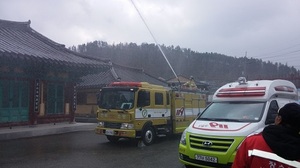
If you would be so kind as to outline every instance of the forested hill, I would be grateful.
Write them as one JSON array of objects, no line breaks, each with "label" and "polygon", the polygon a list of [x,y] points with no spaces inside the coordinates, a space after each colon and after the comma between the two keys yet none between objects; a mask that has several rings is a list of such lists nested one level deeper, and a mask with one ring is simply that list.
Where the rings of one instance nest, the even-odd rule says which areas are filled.
[{"label": "forested hill", "polygon": [[[281,63],[263,62],[262,60],[258,59],[243,57],[232,57],[216,53],[196,52],[189,49],[171,46],[160,45],[163,51],[177,75],[182,75],[188,77],[193,76],[196,80],[209,82],[224,83],[237,80],[238,77],[243,76],[247,77],[248,80],[253,79],[270,79],[286,77],[292,75],[298,75],[300,72],[293,67],[289,67]],[[159,49],[157,45],[144,43],[140,45],[133,43],[108,44],[107,42],[99,41],[94,41],[86,44],[70,47],[71,50],[94,57],[105,59],[109,59],[114,63],[126,66],[144,69],[148,73],[154,76],[166,79],[174,78],[175,77],[167,62]]]}]

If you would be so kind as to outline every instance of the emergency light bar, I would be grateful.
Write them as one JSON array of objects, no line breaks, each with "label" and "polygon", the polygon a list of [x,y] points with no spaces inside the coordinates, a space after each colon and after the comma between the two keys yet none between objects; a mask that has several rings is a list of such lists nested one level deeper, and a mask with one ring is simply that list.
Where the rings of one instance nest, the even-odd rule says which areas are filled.
[{"label": "emergency light bar", "polygon": [[140,82],[113,82],[108,86],[118,86],[133,87],[141,87],[142,85],[142,83]]},{"label": "emergency light bar", "polygon": [[241,88],[232,88],[222,89],[218,92],[216,96],[219,97],[244,97],[259,96],[263,96],[265,95],[266,87],[243,87]]},{"label": "emergency light bar", "polygon": [[278,91],[290,92],[294,92],[294,88],[287,86],[277,86],[276,85],[275,90]]}]

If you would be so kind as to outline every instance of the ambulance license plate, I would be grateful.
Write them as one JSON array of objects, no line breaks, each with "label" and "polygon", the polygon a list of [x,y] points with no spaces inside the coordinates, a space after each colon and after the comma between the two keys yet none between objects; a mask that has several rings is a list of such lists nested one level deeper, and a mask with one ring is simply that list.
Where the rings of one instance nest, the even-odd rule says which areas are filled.
[{"label": "ambulance license plate", "polygon": [[108,128],[105,132],[106,135],[114,135],[114,130],[109,130]]},{"label": "ambulance license plate", "polygon": [[217,157],[205,156],[196,154],[195,157],[196,160],[199,160],[207,162],[217,163],[218,161]]}]

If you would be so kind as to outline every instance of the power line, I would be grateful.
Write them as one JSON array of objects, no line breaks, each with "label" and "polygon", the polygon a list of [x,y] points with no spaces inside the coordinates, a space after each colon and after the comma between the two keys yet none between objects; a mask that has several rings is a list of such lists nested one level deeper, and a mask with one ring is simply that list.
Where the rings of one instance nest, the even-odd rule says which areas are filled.
[{"label": "power line", "polygon": [[[266,58],[273,57],[273,56],[267,56],[265,55],[276,54],[279,55],[276,53],[279,53],[286,50],[299,46],[300,46],[300,44],[295,44],[295,45],[285,48],[275,51],[263,54],[256,56],[258,58]],[[277,56],[274,56],[274,58],[275,57]]]},{"label": "power line", "polygon": [[[274,62],[280,62],[289,60],[290,63],[290,59],[294,57],[298,57],[299,56],[294,54],[298,54],[300,52],[300,48],[299,50],[298,46],[300,46],[300,43],[297,44],[293,45],[279,50],[267,53],[255,56],[252,57],[256,58],[266,60]],[[296,48],[294,47],[298,47],[297,48],[293,50],[290,49]],[[296,60],[298,61],[297,58]],[[293,60],[295,60],[294,58]],[[298,42],[298,39],[297,40]]]},{"label": "power line", "polygon": [[[291,63],[295,63],[300,64],[300,57],[299,58],[300,49],[297,48],[293,50],[289,50],[299,46],[300,46],[300,44],[295,44],[295,45],[275,51],[264,54],[263,54],[256,56],[252,57],[255,58],[262,59],[266,61],[277,62],[283,62],[287,63],[289,62],[288,66],[299,67],[300,67],[300,65],[291,65]],[[299,63],[297,63],[298,61]]]},{"label": "power line", "polygon": [[283,53],[271,56],[259,57],[262,58],[266,59],[269,58],[273,58],[282,56],[286,56],[286,55],[300,52],[300,48],[299,50],[296,50],[285,53]]},{"label": "power line", "polygon": [[131,0],[132,3],[139,15],[145,25],[152,37],[155,43],[158,47],[160,51],[164,57],[169,66],[173,73],[176,78],[178,79],[178,77],[171,65],[169,61],[165,55],[163,51],[157,41],[149,27],[141,14],[139,10],[133,1],[134,0]]}]

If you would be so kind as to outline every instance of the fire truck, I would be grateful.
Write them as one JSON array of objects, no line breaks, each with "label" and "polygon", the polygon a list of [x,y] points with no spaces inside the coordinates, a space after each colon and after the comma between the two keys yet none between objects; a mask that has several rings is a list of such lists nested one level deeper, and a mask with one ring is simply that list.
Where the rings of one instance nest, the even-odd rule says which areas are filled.
[{"label": "fire truck", "polygon": [[167,87],[151,84],[147,82],[113,82],[108,86],[101,89],[98,96],[98,102],[97,119],[99,123],[95,130],[95,134],[105,135],[110,142],[117,142],[120,138],[139,139],[146,145],[149,145],[153,143],[157,137],[165,136],[171,134],[182,133],[185,129],[201,112],[206,106],[206,95],[194,86],[196,86],[194,82],[186,84],[181,87]]},{"label": "fire truck", "polygon": [[235,82],[228,83],[217,90],[213,96],[212,102],[183,133],[179,145],[179,161],[188,167],[190,166],[201,167],[227,167],[229,168],[233,162],[237,151],[240,145],[247,136],[259,133],[263,130],[266,125],[273,124],[277,115],[279,109],[287,103],[298,101],[297,89],[292,82],[285,80],[258,80],[248,81],[243,76]]}]

